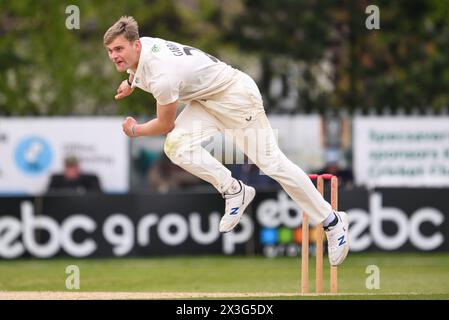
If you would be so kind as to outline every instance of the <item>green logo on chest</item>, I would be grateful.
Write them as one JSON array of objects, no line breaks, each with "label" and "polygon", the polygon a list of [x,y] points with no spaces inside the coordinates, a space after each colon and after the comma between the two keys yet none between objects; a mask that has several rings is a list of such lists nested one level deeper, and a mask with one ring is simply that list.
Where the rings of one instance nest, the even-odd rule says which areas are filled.
[{"label": "green logo on chest", "polygon": [[155,44],[154,44],[151,49],[151,51],[155,53],[160,51],[161,49],[159,45]]}]

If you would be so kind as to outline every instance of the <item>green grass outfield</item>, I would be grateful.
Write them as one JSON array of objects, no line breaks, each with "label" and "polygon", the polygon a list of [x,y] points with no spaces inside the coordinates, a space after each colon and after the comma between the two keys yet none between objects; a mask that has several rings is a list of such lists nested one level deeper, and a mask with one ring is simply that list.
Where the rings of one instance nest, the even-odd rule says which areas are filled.
[{"label": "green grass outfield", "polygon": [[[98,259],[0,260],[0,293],[39,291],[88,293],[89,292],[100,292],[195,293],[253,293],[250,299],[392,299],[449,299],[449,253],[440,254],[432,253],[414,254],[394,253],[351,253],[338,271],[339,279],[338,286],[339,296],[300,296],[300,258],[231,257],[223,256],[144,258]],[[80,268],[80,290],[67,290],[65,286],[67,276],[66,267],[73,264]],[[380,271],[380,289],[368,290],[365,285],[368,275],[365,268],[370,265],[376,265]],[[315,273],[313,257],[310,257],[310,293],[314,290]],[[329,267],[325,263],[324,290],[329,290]],[[256,295],[260,293],[271,294],[281,293],[281,296]]]}]

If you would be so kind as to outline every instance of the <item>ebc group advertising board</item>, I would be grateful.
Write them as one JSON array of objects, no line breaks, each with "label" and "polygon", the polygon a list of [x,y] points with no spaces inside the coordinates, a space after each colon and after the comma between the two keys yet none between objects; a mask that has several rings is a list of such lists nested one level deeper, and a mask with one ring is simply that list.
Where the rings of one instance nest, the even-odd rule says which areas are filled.
[{"label": "ebc group advertising board", "polygon": [[[56,256],[93,257],[223,254],[227,255],[262,254],[270,257],[283,256],[298,256],[300,252],[301,226],[302,212],[283,191],[258,193],[251,207],[234,232],[219,234],[218,227],[224,208],[223,198],[217,194],[111,195],[60,197],[18,197],[0,198],[0,258],[11,259],[22,257],[50,258]],[[350,218],[350,248],[352,252],[369,251],[449,251],[448,237],[449,231],[447,200],[448,189],[379,189],[371,191],[361,188],[352,190],[340,190],[339,207],[347,211]],[[313,253],[313,220],[311,226],[311,250]]]}]

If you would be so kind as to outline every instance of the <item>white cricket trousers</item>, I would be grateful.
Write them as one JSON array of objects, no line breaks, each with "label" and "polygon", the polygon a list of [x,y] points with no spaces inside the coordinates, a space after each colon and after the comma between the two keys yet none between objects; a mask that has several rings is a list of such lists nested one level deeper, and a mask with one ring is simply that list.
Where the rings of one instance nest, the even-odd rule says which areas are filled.
[{"label": "white cricket trousers", "polygon": [[266,174],[278,182],[299,207],[307,213],[317,223],[324,221],[332,211],[330,204],[323,198],[305,172],[289,160],[279,148],[275,136],[264,111],[261,95],[257,86],[251,77],[242,72],[238,71],[234,83],[223,91],[217,94],[209,96],[206,99],[191,101],[177,117],[174,128],[167,136],[164,147],[165,152],[171,161],[187,171],[212,184],[220,193],[224,193],[234,181],[230,171],[207,151],[202,147],[202,143],[221,132],[233,138],[235,145],[255,164]]}]

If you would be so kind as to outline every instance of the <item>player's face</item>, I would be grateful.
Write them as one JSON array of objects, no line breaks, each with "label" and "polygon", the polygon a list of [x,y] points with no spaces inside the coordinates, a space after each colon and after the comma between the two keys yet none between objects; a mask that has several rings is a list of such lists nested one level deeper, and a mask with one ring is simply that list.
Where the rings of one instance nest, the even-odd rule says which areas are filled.
[{"label": "player's face", "polygon": [[130,68],[135,69],[137,66],[139,58],[140,41],[138,40],[131,42],[126,39],[122,36],[119,36],[111,43],[107,46],[108,54],[110,59],[115,65],[117,71],[121,72],[125,71]]}]

